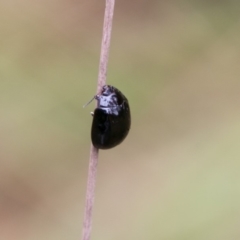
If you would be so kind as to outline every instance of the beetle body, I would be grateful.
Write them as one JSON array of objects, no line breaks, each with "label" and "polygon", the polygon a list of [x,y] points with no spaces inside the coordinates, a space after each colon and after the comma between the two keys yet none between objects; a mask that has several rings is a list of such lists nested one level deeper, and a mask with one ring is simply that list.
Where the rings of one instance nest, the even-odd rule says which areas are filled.
[{"label": "beetle body", "polygon": [[129,104],[127,99],[119,90],[114,87],[109,85],[105,85],[102,89],[100,94],[99,94],[94,97],[97,101],[97,107],[94,112],[91,133],[91,137],[94,147],[101,149],[109,149],[114,147],[121,143],[125,139],[128,134],[131,124],[131,120]]}]

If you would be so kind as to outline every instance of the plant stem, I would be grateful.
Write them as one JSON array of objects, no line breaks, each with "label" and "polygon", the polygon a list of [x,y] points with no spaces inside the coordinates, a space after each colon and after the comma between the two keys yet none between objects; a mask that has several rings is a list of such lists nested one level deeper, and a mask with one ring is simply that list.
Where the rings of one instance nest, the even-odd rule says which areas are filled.
[{"label": "plant stem", "polygon": [[[87,185],[85,209],[83,225],[82,240],[90,240],[91,231],[92,227],[92,211],[94,203],[95,188],[96,182],[96,178],[98,158],[98,150],[91,144],[90,155]],[[112,24],[114,9],[115,0],[106,0],[104,19],[103,34],[102,38],[101,51],[99,69],[97,87],[97,93],[99,93],[104,85],[106,84],[107,68],[111,36]]]}]

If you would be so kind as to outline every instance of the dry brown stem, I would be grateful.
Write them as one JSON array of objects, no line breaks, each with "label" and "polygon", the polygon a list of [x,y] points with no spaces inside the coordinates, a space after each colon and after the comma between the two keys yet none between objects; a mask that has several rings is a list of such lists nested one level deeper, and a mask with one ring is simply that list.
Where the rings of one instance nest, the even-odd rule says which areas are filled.
[{"label": "dry brown stem", "polygon": [[[82,240],[90,240],[91,231],[92,227],[92,211],[94,203],[95,188],[96,182],[96,178],[98,158],[98,149],[91,145],[90,153],[89,168],[88,173],[87,188],[85,208],[84,219],[83,225]],[[104,85],[106,84],[107,68],[111,36],[112,22],[113,17],[115,0],[106,0],[104,19],[103,34],[102,38],[101,51],[99,69],[97,87],[97,93],[99,93]]]}]

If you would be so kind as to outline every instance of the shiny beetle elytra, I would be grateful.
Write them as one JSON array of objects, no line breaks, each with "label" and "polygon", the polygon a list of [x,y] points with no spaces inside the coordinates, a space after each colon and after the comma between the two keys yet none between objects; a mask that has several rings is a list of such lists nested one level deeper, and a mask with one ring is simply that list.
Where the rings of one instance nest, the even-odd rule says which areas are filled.
[{"label": "shiny beetle elytra", "polygon": [[93,98],[97,100],[97,107],[94,111],[93,115],[93,119],[91,132],[91,136],[92,142],[95,147],[99,149],[109,149],[114,147],[121,143],[125,139],[128,134],[130,128],[131,122],[130,109],[129,104],[127,99],[118,89],[114,87],[109,85],[102,86],[102,91]]}]

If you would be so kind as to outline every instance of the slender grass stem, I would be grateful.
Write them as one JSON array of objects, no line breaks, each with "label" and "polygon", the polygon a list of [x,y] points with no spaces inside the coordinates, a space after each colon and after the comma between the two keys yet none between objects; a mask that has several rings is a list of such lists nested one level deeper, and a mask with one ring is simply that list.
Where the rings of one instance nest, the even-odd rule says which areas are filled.
[{"label": "slender grass stem", "polygon": [[[92,213],[94,202],[95,191],[96,179],[97,168],[98,158],[98,150],[91,144],[90,152],[90,156],[88,174],[87,187],[86,196],[85,211],[84,216],[82,236],[82,240],[90,240],[91,231],[92,227]],[[99,69],[97,87],[97,93],[99,93],[104,85],[106,84],[107,68],[111,36],[112,24],[114,9],[115,0],[106,0],[105,12],[104,17],[103,33],[102,38],[101,51]]]}]

